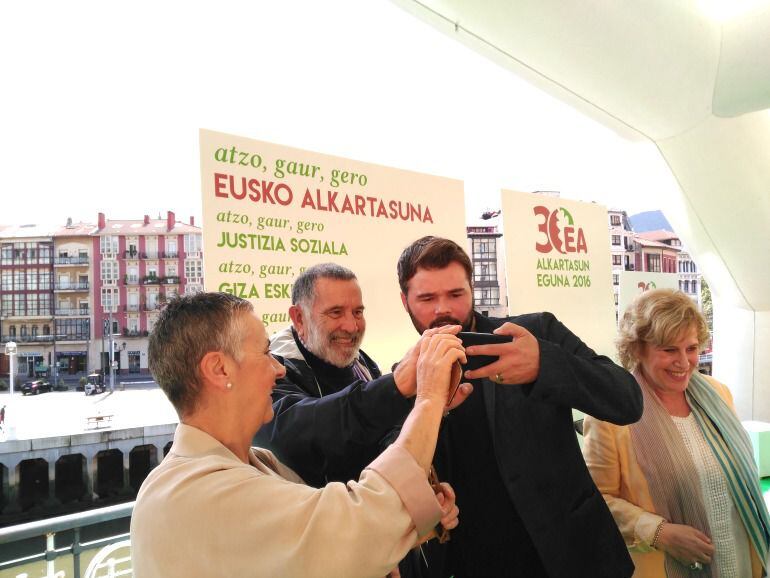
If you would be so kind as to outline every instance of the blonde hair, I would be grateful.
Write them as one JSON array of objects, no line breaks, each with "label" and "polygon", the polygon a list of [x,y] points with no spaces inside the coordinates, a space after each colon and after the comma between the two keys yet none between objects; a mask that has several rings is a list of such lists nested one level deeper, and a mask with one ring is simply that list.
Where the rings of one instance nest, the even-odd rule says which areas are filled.
[{"label": "blonde hair", "polygon": [[703,347],[709,340],[709,331],[705,320],[692,299],[680,291],[669,289],[654,289],[638,295],[625,311],[619,324],[619,333],[616,344],[621,363],[628,371],[633,371],[639,363],[638,353],[643,342],[660,346],[671,344],[684,332],[692,328],[696,330],[699,346]]}]

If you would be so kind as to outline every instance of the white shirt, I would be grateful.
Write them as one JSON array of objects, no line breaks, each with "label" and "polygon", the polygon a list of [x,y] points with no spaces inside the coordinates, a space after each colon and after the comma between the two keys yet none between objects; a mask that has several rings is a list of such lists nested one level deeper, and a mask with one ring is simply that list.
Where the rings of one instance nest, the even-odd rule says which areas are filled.
[{"label": "white shirt", "polygon": [[750,545],[743,523],[731,497],[725,476],[714,455],[707,443],[692,411],[689,416],[672,418],[695,465],[700,481],[705,508],[711,533],[710,537],[715,547],[715,552],[711,566],[718,568],[720,578],[744,578],[752,575]]}]

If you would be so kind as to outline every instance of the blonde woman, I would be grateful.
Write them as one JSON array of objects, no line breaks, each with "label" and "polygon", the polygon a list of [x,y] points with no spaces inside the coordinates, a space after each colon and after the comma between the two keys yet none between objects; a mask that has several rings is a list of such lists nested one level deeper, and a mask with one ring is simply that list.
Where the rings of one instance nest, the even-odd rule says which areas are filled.
[{"label": "blonde woman", "polygon": [[644,395],[644,412],[638,423],[622,427],[586,417],[584,425],[586,462],[597,486],[602,493],[630,550],[636,567],[635,578],[702,576],[745,578],[766,575],[770,523],[759,485],[750,442],[734,411],[732,398],[726,386],[697,372],[698,355],[709,336],[706,323],[689,296],[677,291],[660,289],[642,293],[625,312],[620,324],[618,347],[621,362],[639,381]]}]

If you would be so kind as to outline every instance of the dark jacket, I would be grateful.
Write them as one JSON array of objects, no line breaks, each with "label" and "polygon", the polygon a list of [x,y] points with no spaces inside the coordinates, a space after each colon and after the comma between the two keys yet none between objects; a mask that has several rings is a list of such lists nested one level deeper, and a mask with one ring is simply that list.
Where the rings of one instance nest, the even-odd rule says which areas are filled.
[{"label": "dark jacket", "polygon": [[[538,340],[540,348],[540,372],[535,382],[524,385],[499,385],[488,379],[476,380],[475,387],[482,387],[488,427],[492,437],[494,452],[505,490],[531,539],[549,576],[559,578],[568,576],[598,578],[621,578],[633,575],[633,566],[625,545],[602,496],[594,484],[583,459],[573,426],[572,407],[612,424],[628,424],[637,421],[643,412],[641,391],[633,376],[606,357],[597,355],[550,313],[527,314],[506,319],[487,318],[476,313],[476,332],[491,333],[508,320],[529,330]],[[452,447],[445,436],[439,442],[436,459],[448,464],[448,481],[452,483],[451,462],[454,453],[474,451],[469,447]],[[431,576],[438,576],[436,569],[444,567],[445,548],[432,545],[428,550]],[[507,529],[489,527],[489,540]]]},{"label": "dark jacket", "polygon": [[353,378],[343,383],[321,385],[297,346],[290,327],[271,338],[270,350],[286,369],[286,376],[277,382],[273,395],[274,418],[259,431],[254,441],[256,445],[272,450],[284,464],[290,467],[309,485],[321,487],[329,481],[346,481],[358,478],[361,472],[383,449],[382,440],[395,425],[401,424],[413,406],[413,401],[403,397],[398,390],[391,374],[382,376],[375,362],[361,350],[359,358],[372,375],[373,380],[368,382]]}]

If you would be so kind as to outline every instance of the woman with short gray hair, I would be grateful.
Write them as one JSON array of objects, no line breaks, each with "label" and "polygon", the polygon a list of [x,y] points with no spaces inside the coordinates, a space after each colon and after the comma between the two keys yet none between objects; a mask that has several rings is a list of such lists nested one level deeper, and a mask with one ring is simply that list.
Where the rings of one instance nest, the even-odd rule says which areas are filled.
[{"label": "woman with short gray hair", "polygon": [[[132,558],[135,578],[232,576],[351,577],[382,577],[440,521],[447,528],[456,527],[458,512],[451,489],[444,485],[436,494],[428,482],[428,473],[451,382],[460,382],[456,362],[466,360],[460,341],[454,334],[460,327],[435,331],[421,340],[415,405],[395,443],[366,468],[357,482],[331,483],[320,489],[308,487],[268,451],[249,447],[256,431],[273,417],[271,394],[276,379],[286,372],[269,352],[266,332],[248,301],[223,293],[201,293],[173,299],[162,311],[150,338],[150,369],[181,417],[171,450],[160,465],[151,472],[140,488],[131,523]],[[467,398],[468,388],[461,388],[457,395]]]}]

